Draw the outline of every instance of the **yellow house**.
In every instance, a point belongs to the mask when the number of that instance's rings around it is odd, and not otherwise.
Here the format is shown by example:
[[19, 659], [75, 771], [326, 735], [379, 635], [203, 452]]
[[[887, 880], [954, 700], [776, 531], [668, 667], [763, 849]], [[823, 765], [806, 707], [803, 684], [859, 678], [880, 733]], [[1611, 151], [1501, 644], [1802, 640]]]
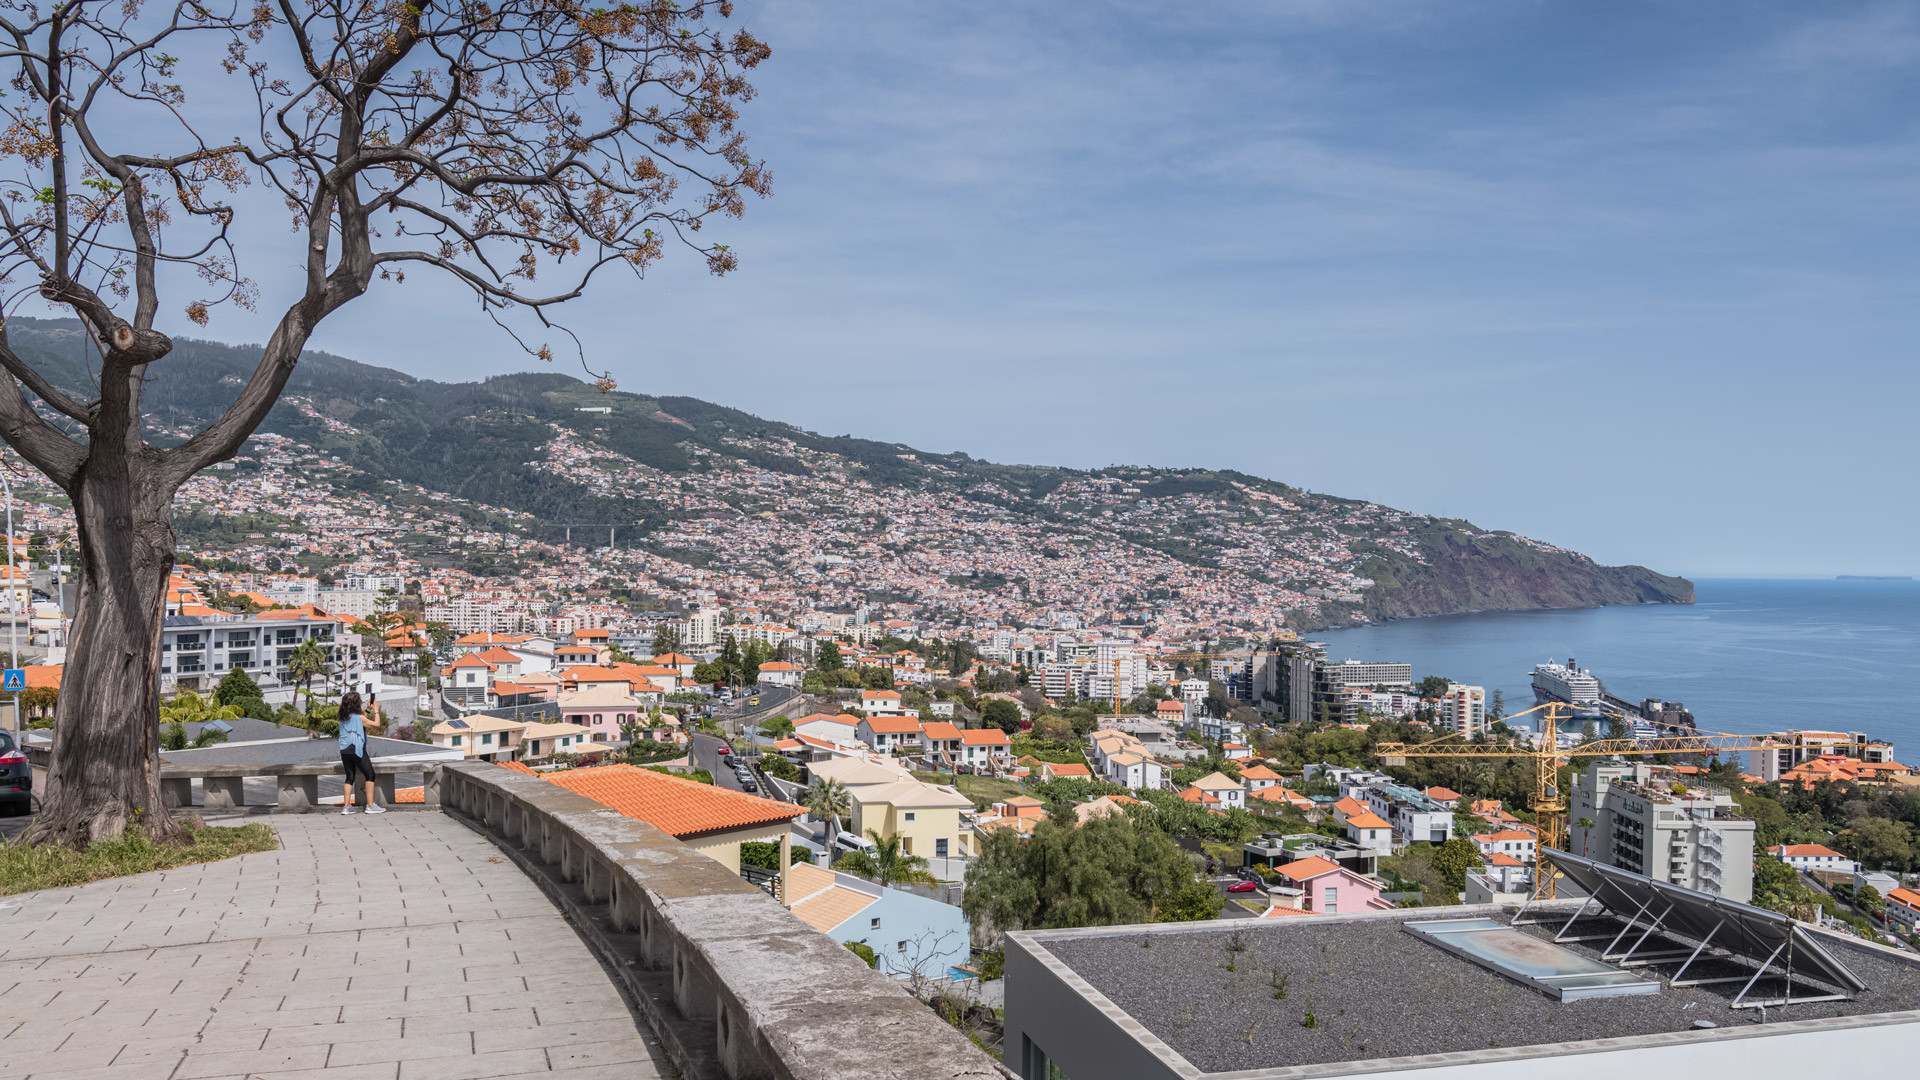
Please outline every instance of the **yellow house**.
[[853, 830], [864, 837], [869, 829], [884, 837], [900, 835], [904, 853], [927, 858], [940, 858], [971, 855], [970, 830], [962, 826], [961, 813], [973, 811], [973, 802], [950, 787], [932, 785], [909, 779], [883, 784], [848, 787], [853, 804]]
[[482, 714], [474, 714], [466, 717], [444, 721], [431, 729], [431, 739], [435, 746], [462, 749], [466, 758], [500, 762], [513, 761], [523, 730], [528, 726], [526, 722], [506, 719]]

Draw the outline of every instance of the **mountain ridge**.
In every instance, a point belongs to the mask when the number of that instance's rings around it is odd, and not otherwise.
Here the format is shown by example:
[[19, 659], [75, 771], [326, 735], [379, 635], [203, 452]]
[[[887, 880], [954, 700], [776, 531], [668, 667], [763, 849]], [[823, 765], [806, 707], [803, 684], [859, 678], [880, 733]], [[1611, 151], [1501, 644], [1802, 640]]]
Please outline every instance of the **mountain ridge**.
[[[395, 480], [447, 495], [446, 512], [519, 530], [539, 522], [632, 522], [641, 547], [692, 566], [728, 550], [727, 563], [762, 567], [770, 579], [840, 551], [910, 568], [957, 549], [981, 565], [946, 578], [986, 573], [1012, 583], [1027, 579], [1010, 571], [1030, 557], [1053, 558], [1169, 560], [1243, 582], [1298, 630], [1317, 630], [1371, 620], [1491, 610], [1692, 602], [1692, 583], [1639, 566], [1603, 566], [1576, 551], [1467, 523], [1314, 492], [1233, 470], [1008, 465], [847, 435], [831, 437], [696, 398], [601, 391], [562, 372], [520, 372], [464, 383], [442, 382], [318, 351], [306, 353], [262, 428], [338, 458], [352, 469], [347, 486], [369, 492]], [[256, 363], [260, 347], [183, 338], [153, 370], [146, 399], [156, 441], [181, 438], [217, 415]], [[11, 345], [61, 389], [94, 397], [78, 322], [14, 317], [7, 325]], [[944, 513], [992, 529], [1016, 526], [1026, 540], [1006, 548], [998, 563], [929, 528]], [[1150, 618], [1171, 576], [1163, 571], [1089, 599]], [[771, 558], [758, 549], [730, 550], [727, 521], [772, 521]], [[848, 492], [907, 498], [908, 511], [891, 525], [883, 511], [847, 518]], [[811, 517], [845, 524], [821, 529]]]

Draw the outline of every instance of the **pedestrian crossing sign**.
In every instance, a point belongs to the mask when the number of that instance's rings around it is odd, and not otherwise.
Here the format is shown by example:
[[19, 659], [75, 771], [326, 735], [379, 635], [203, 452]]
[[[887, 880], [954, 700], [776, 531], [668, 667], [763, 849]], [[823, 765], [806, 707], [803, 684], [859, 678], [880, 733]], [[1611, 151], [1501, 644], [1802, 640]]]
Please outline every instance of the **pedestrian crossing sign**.
[[20, 691], [26, 689], [26, 673], [24, 669], [14, 668], [0, 669], [4, 672], [0, 679], [0, 690], [11, 691]]

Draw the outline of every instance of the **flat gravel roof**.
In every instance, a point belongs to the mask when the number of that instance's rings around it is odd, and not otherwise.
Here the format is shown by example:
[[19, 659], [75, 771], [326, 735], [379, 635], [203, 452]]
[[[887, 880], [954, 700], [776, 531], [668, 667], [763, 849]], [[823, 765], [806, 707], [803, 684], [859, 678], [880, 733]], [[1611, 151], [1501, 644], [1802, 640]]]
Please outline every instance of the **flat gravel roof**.
[[[1299, 916], [1242, 923], [1238, 928], [1181, 932], [1164, 924], [1132, 934], [1105, 927], [1099, 937], [1048, 936], [1036, 942], [1204, 1072], [1220, 1072], [1616, 1038], [1687, 1030], [1702, 1019], [1724, 1028], [1761, 1022], [1760, 1010], [1728, 1008], [1741, 983], [1663, 990], [1655, 995], [1557, 1002], [1404, 931], [1402, 922], [1459, 916], [1453, 913], [1412, 909], [1405, 919]], [[1822, 945], [1871, 987], [1855, 999], [1770, 1008], [1769, 1020], [1806, 1020], [1920, 1009], [1920, 961], [1821, 935]], [[1701, 957], [1687, 977], [1729, 976], [1753, 970]], [[1550, 927], [1528, 925], [1525, 932], [1550, 939], [1568, 915], [1564, 913]], [[1590, 919], [1589, 933], [1618, 929], [1618, 922]], [[1574, 950], [1597, 956], [1592, 946], [1575, 944]]]

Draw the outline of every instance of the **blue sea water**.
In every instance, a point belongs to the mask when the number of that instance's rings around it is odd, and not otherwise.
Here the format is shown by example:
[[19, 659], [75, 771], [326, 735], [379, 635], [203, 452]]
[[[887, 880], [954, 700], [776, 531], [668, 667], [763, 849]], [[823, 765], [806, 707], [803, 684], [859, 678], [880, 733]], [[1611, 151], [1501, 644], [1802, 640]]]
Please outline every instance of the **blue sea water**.
[[1508, 713], [1532, 706], [1531, 669], [1542, 661], [1572, 657], [1599, 676], [1611, 693], [1633, 701], [1651, 697], [1685, 702], [1702, 728], [1747, 735], [1790, 728], [1863, 731], [1892, 743], [1903, 759], [1920, 760], [1920, 710], [1915, 703], [1916, 676], [1920, 676], [1920, 581], [1878, 581], [1710, 579], [1697, 581], [1696, 604], [1465, 615], [1406, 620], [1312, 636], [1328, 643], [1328, 657], [1411, 662], [1417, 678], [1431, 673], [1503, 691]]

